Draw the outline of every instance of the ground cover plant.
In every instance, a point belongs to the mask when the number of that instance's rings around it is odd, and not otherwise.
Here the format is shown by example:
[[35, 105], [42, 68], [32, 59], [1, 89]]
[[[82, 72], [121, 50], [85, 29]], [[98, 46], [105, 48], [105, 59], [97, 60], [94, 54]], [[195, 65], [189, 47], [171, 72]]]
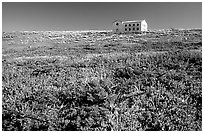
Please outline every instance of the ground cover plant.
[[[73, 34], [53, 32], [53, 33], [25, 33], [19, 35], [7, 34], [4, 37], [2, 54], [2, 130], [9, 131], [15, 130], [20, 131], [53, 131], [111, 131], [170, 131], [174, 130], [183, 131], [202, 131], [202, 121], [202, 53], [201, 49], [202, 45], [201, 39], [200, 30], [190, 31], [175, 31], [168, 33], [161, 33], [157, 32], [144, 35], [131, 34], [123, 35], [117, 35], [106, 32], [94, 33], [90, 32]], [[174, 34], [182, 36], [179, 38], [188, 38], [184, 41], [181, 39], [173, 40]], [[34, 38], [34, 42], [25, 41], [27, 36]], [[20, 43], [16, 43], [15, 39], [21, 42], [27, 42], [26, 44]], [[57, 36], [59, 40], [52, 40]], [[162, 36], [167, 36], [168, 40]], [[40, 37], [44, 39], [39, 40]]]

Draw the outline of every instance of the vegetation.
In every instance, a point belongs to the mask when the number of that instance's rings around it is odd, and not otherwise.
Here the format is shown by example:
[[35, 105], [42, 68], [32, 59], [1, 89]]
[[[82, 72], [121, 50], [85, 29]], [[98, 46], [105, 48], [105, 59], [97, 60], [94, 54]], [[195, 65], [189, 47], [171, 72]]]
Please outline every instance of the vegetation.
[[27, 46], [19, 50], [9, 49], [3, 50], [2, 71], [2, 126], [3, 130], [32, 131], [52, 130], [59, 131], [78, 131], [82, 130], [97, 131], [127, 131], [162, 131], [169, 131], [176, 130], [181, 131], [202, 130], [202, 66], [202, 55], [201, 50], [202, 42], [189, 43], [177, 42], [162, 42], [161, 40], [155, 43], [146, 41], [139, 44], [133, 44], [128, 45], [124, 43], [120, 42], [101, 44], [95, 43], [95, 45], [75, 44], [71, 45], [61, 44], [48, 45], [41, 47], [27, 48]]

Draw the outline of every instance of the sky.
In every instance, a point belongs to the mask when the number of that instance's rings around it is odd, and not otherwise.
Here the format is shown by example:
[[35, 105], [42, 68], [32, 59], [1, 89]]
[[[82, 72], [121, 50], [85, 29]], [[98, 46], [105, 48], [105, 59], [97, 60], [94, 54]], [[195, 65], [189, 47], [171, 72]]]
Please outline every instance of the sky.
[[202, 2], [163, 2], [165, 3], [157, 2], [116, 2], [97, 2], [93, 3], [89, 2], [75, 2], [77, 3], [69, 2], [6, 2], [2, 2], [2, 31], [8, 32], [9, 31], [68, 31], [91, 30], [112, 30], [112, 22], [116, 20], [120, 20], [124, 21], [129, 20], [141, 20], [145, 19], [148, 25], [148, 29], [157, 29], [180, 28], [186, 29], [197, 28], [202, 28]]

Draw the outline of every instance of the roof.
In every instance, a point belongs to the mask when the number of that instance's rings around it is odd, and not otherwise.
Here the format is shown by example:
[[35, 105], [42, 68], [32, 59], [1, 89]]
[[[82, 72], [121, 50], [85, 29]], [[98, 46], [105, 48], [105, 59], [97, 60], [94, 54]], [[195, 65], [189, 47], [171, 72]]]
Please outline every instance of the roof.
[[126, 21], [115, 20], [113, 23], [116, 22], [129, 23], [133, 23], [145, 21], [146, 22], [145, 20], [138, 20]]
[[120, 20], [117, 20], [113, 21], [113, 23], [116, 22], [123, 22]]
[[132, 23], [146, 21], [144, 20], [135, 20], [131, 21], [124, 21], [121, 23]]

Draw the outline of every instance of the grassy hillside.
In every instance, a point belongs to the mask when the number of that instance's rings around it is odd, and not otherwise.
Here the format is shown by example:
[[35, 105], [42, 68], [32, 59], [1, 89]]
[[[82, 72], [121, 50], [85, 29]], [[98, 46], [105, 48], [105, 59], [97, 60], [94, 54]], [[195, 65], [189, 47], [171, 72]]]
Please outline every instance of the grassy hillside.
[[45, 130], [66, 131], [75, 130], [126, 131], [139, 131], [158, 130], [169, 131], [174, 130], [183, 131], [193, 131], [202, 130], [202, 59], [202, 35], [200, 30], [180, 30], [178, 31], [160, 31], [150, 32], [145, 35], [132, 34], [120, 35], [116, 35], [109, 32], [80, 32], [76, 33], [64, 32], [30, 32], [8, 33], [3, 33], [2, 66], [2, 126], [3, 130], [26, 130], [33, 131]]

